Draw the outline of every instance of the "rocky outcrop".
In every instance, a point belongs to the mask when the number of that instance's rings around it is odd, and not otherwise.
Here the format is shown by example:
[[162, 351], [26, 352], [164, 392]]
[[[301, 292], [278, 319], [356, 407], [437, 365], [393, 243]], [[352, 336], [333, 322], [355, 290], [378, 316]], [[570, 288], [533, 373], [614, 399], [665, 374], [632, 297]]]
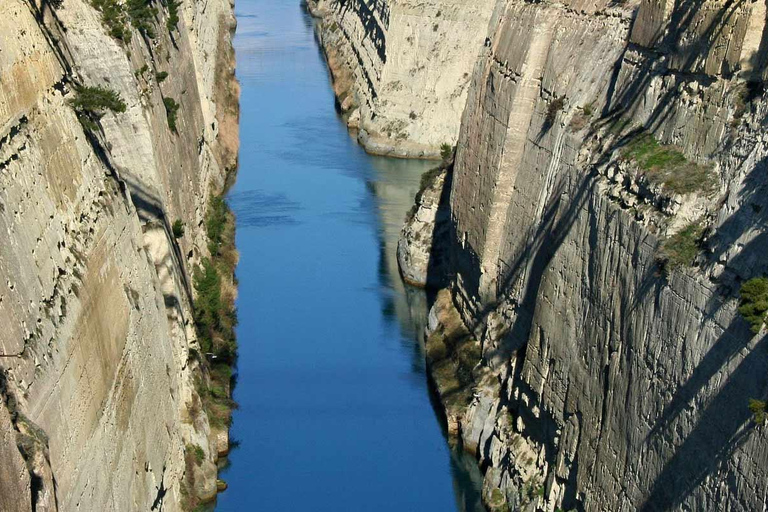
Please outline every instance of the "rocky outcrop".
[[358, 131], [358, 139], [369, 152], [401, 157], [439, 158], [441, 144], [454, 145], [458, 135], [460, 116], [465, 104], [471, 70], [482, 47], [494, 2], [489, 0], [470, 3], [451, 0], [431, 0], [427, 2], [398, 2], [355, 0], [308, 0], [310, 11], [319, 18], [315, 29], [327, 57], [339, 106], [349, 126]]
[[[148, 29], [127, 16], [121, 38], [107, 19], [86, 0], [5, 0], [0, 7], [0, 227], [5, 236], [0, 251], [0, 322], [5, 328], [0, 340], [4, 402], [14, 404], [9, 416], [0, 411], [0, 424], [6, 434], [0, 446], [11, 462], [4, 470], [18, 473], [16, 481], [3, 479], [2, 508], [42, 510], [180, 510], [185, 476], [185, 445], [202, 445], [215, 489], [215, 454], [206, 417], [192, 418], [189, 407], [198, 395], [194, 382], [201, 370], [199, 363], [188, 356], [198, 345], [193, 324], [191, 272], [208, 250], [203, 224], [210, 196], [222, 190], [228, 172], [235, 171], [237, 139], [237, 86], [215, 87], [214, 83], [234, 83], [230, 38], [234, 25], [230, 1], [180, 2], [178, 22], [174, 24], [169, 6], [153, 3]], [[88, 86], [114, 92], [125, 105], [91, 117], [77, 112], [72, 101]], [[188, 228], [182, 238], [175, 237], [171, 225], [177, 220]], [[18, 463], [19, 453], [26, 462], [26, 473]]]
[[408, 214], [401, 232], [397, 248], [398, 267], [404, 281], [412, 286], [438, 288], [448, 285], [447, 247], [445, 243], [449, 240], [450, 216], [448, 205], [448, 195], [451, 186], [450, 177], [452, 170], [451, 163], [445, 162], [423, 175], [420, 189], [415, 198], [415, 204]]
[[432, 374], [457, 436], [485, 470], [484, 498], [492, 510], [757, 510], [765, 503], [768, 442], [747, 407], [748, 398], [764, 398], [768, 377], [765, 329], [754, 335], [737, 311], [741, 282], [768, 273], [766, 142], [761, 129], [768, 107], [762, 73], [765, 56], [765, 8], [761, 3], [675, 2], [608, 3], [598, 2], [534, 3], [500, 0], [490, 23], [489, 40], [474, 70], [459, 135], [450, 200], [450, 270], [456, 274], [448, 290], [440, 293], [431, 313]]

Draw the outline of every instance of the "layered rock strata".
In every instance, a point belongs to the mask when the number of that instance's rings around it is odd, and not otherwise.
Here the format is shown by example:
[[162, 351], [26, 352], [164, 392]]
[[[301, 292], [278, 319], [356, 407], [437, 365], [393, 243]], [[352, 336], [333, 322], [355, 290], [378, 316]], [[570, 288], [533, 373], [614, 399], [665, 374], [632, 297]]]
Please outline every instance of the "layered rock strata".
[[[137, 29], [126, 17], [127, 36], [117, 39], [105, 16], [85, 0], [7, 0], [0, 3], [0, 224], [5, 240], [0, 246], [0, 373], [3, 476], [0, 480], [0, 509], [9, 510], [180, 510], [188, 471], [184, 447], [199, 444], [204, 455], [193, 470], [210, 475], [199, 479], [195, 499], [214, 497], [217, 450], [206, 415], [194, 416], [188, 408], [198, 394], [193, 383], [202, 370], [188, 354], [198, 347], [192, 318], [192, 270], [207, 252], [207, 239], [203, 225], [211, 194], [219, 193], [237, 164], [237, 94], [230, 41], [234, 20], [229, 0], [178, 2], [178, 23], [172, 23], [168, 4], [152, 3], [151, 29]], [[77, 115], [73, 104], [78, 88], [99, 87], [115, 92], [124, 103], [124, 112], [106, 110], [97, 124]], [[186, 236], [176, 238], [171, 225], [176, 219], [186, 226]]]
[[469, 3], [453, 0], [431, 0], [427, 2], [397, 2], [358, 0], [308, 0], [309, 9], [319, 20], [316, 26], [318, 38], [326, 54], [339, 107], [349, 126], [357, 131], [359, 141], [369, 152], [400, 157], [439, 158], [441, 144], [454, 145], [458, 135], [460, 117], [465, 105], [471, 71], [483, 44], [494, 3], [490, 0]]
[[449, 424], [466, 449], [477, 456], [485, 473], [484, 499], [492, 510], [759, 510], [767, 499], [768, 442], [747, 406], [749, 398], [764, 399], [768, 377], [765, 328], [755, 335], [737, 311], [741, 283], [768, 273], [766, 145], [763, 124], [768, 110], [763, 73], [766, 54], [765, 6], [760, 3], [676, 2], [669, 1], [532, 3], [502, 0], [493, 12], [486, 46], [474, 69], [460, 132], [450, 194], [450, 266], [456, 277], [433, 305], [427, 349], [432, 375], [448, 411]]

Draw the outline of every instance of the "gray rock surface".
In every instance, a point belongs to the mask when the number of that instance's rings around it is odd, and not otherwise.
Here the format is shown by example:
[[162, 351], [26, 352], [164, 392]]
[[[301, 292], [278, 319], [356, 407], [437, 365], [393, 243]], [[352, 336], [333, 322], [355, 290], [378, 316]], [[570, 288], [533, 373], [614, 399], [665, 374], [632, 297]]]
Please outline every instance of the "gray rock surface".
[[[485, 469], [484, 499], [495, 509], [548, 510], [761, 510], [767, 498], [768, 443], [747, 409], [748, 398], [765, 398], [768, 375], [765, 328], [755, 336], [737, 312], [740, 282], [768, 273], [766, 142], [761, 126], [768, 110], [761, 73], [765, 56], [765, 10], [762, 4], [631, 2], [622, 4], [542, 3], [500, 0], [491, 19], [487, 45], [475, 67], [462, 120], [450, 197], [452, 283], [433, 306], [431, 331], [432, 375], [449, 412], [449, 427]], [[685, 187], [668, 180], [627, 153], [643, 132], [675, 149], [687, 163], [674, 169], [673, 177], [691, 176]], [[705, 227], [698, 254], [692, 261], [664, 270], [659, 263], [664, 246], [693, 221]], [[460, 383], [451, 395], [466, 398], [459, 408], [442, 389]], [[464, 321], [461, 329], [442, 325], [457, 313]], [[463, 347], [479, 344], [478, 354]]]

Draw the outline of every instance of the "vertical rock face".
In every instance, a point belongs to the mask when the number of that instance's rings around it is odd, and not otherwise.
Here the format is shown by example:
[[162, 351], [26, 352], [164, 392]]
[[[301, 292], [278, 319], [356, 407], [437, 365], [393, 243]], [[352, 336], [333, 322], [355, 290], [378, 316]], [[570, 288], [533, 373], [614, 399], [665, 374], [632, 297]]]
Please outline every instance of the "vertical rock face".
[[[188, 360], [189, 350], [197, 347], [192, 321], [190, 271], [207, 251], [203, 220], [210, 193], [218, 193], [237, 162], [237, 96], [230, 42], [233, 19], [230, 0], [199, 2], [187, 0], [179, 5], [180, 20], [174, 29], [166, 28], [167, 10], [161, 7], [152, 19], [154, 38], [126, 24], [133, 37], [120, 41], [110, 36], [100, 13], [84, 0], [43, 1], [9, 0], [0, 3], [0, 229], [4, 236], [0, 249], [0, 365], [3, 376], [0, 449], [4, 454], [2, 510], [120, 510], [179, 509], [185, 467], [184, 448], [189, 442], [204, 446], [206, 465], [213, 466], [216, 450], [208, 445], [208, 421], [193, 422], [186, 407], [197, 394], [192, 383], [197, 364]], [[78, 86], [100, 86], [118, 93], [126, 105], [125, 112], [106, 112], [97, 125], [81, 124], [71, 104]], [[164, 98], [173, 98], [179, 105], [175, 132], [170, 129]], [[175, 218], [187, 225], [187, 236], [177, 241], [170, 230]]]
[[460, 116], [464, 107], [471, 71], [483, 43], [494, 4], [493, 0], [482, 0], [471, 3], [453, 0], [431, 0], [427, 2], [397, 2], [358, 0], [322, 0], [309, 2], [310, 10], [321, 19], [317, 27], [318, 36], [326, 52], [334, 79], [339, 105], [351, 127], [359, 129], [359, 138], [364, 147], [371, 152], [396, 156], [438, 158], [441, 144], [454, 145], [458, 135]]
[[[493, 511], [509, 508], [556, 510], [758, 510], [765, 503], [768, 444], [747, 407], [748, 398], [764, 399], [768, 376], [765, 327], [756, 336], [737, 312], [740, 283], [768, 273], [768, 181], [763, 123], [768, 110], [763, 73], [766, 54], [765, 6], [761, 3], [643, 1], [639, 3], [569, 2], [558, 4], [500, 0], [490, 21], [488, 41], [475, 67], [462, 121], [450, 194], [452, 293], [439, 295], [433, 311], [428, 352], [433, 375], [459, 438], [485, 468], [485, 499]], [[442, 325], [458, 313], [464, 325]]]
[[419, 287], [439, 288], [448, 285], [447, 251], [446, 242], [450, 235], [450, 215], [447, 200], [451, 185], [450, 180], [452, 169], [449, 163], [445, 162], [440, 166], [435, 168], [423, 175], [420, 189], [415, 199], [415, 204], [408, 214], [399, 239], [397, 249], [398, 264], [402, 278], [408, 284]]

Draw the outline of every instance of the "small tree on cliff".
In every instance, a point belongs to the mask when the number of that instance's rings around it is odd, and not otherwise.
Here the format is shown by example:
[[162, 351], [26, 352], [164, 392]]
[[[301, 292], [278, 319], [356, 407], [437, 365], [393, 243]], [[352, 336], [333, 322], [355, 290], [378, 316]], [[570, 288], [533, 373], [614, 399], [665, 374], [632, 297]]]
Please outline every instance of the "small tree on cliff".
[[194, 280], [197, 296], [194, 306], [194, 316], [201, 347], [205, 352], [210, 352], [213, 347], [213, 338], [220, 327], [222, 306], [221, 291], [221, 279], [214, 265], [209, 259], [205, 258], [195, 273]]

